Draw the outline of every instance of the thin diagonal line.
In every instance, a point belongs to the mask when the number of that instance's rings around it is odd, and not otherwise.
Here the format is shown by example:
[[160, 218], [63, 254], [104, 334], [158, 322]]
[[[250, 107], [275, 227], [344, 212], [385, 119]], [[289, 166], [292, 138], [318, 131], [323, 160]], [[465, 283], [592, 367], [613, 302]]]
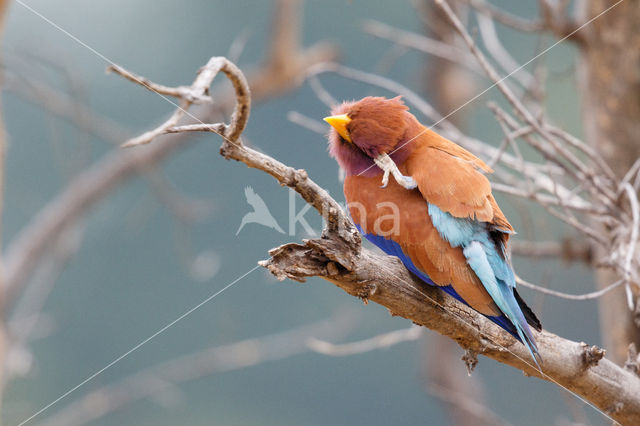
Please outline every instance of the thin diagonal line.
[[259, 265], [256, 266], [199, 303], [185, 312], [175, 319], [161, 328], [150, 336], [146, 338], [99, 370], [89, 376], [81, 382], [67, 391], [57, 398], [26, 419], [21, 422], [18, 426], [22, 426], [30, 421], [90, 381], [138, 349], [198, 309], [237, 283], [245, 277], [257, 269]]
[[[526, 66], [551, 50], [602, 16], [623, 2], [625, 0], [618, 0], [618, 1], [584, 23], [574, 30], [560, 39], [544, 50], [506, 75], [495, 82], [484, 90], [465, 102], [461, 105], [416, 135], [393, 150], [387, 155], [391, 155], [411, 142], [446, 119], [471, 103], [508, 78], [522, 69]], [[377, 165], [373, 164], [357, 175], [360, 175]]]
[[[207, 303], [251, 273], [259, 267], [258, 265], [253, 268], [217, 292], [207, 298], [139, 343], [129, 350], [112, 361], [104, 367], [97, 371], [50, 403], [19, 424], [21, 426], [27, 423], [99, 375], [171, 327]], [[19, 4], [79, 44], [87, 49], [106, 62], [112, 65], [117, 65], [116, 63], [87, 44], [37, 11], [27, 4], [20, 0], [14, 0]], [[170, 99], [157, 91], [151, 90], [156, 94], [201, 124], [206, 125], [206, 124], [186, 110], [181, 107]], [[228, 140], [224, 135], [220, 135], [230, 143], [235, 144], [234, 142]]]
[[[118, 64], [96, 50], [51, 20], [27, 4], [20, 0], [14, 0], [19, 4], [58, 30], [63, 33], [76, 42], [87, 49], [106, 62], [113, 66], [118, 66]], [[203, 125], [208, 126], [208, 123], [205, 123], [198, 118], [163, 94], [158, 92], [148, 85], [144, 85], [144, 87], [156, 94], [163, 99], [194, 120]], [[240, 146], [223, 135], [215, 132], [227, 142], [240, 148]]]
[[84, 42], [79, 39], [75, 36], [64, 29], [37, 11], [27, 4], [20, 0], [14, 0], [19, 4], [46, 22], [75, 41], [79, 44], [86, 48], [99, 57], [110, 64], [114, 64], [114, 62]]
[[[571, 394], [617, 424], [619, 423], [610, 415], [596, 406], [596, 405], [570, 389], [556, 381], [553, 377], [547, 374], [542, 370], [542, 366], [535, 366], [528, 361], [511, 350], [508, 347], [490, 339], [494, 345], [505, 350], [528, 366], [537, 371], [545, 378]], [[396, 277], [402, 282], [415, 290], [427, 299], [444, 310], [446, 310], [445, 306], [440, 303], [410, 283], [404, 280], [400, 277]], [[459, 320], [471, 328], [475, 328], [473, 324], [464, 319], [462, 316], [458, 316]]]
[[[20, 426], [25, 424], [112, 366], [166, 330], [232, 286], [259, 267], [255, 267], [183, 314], [131, 349], [68, 391], [21, 423]], [[484, 94], [491, 89], [556, 46], [624, 1], [620, 0], [614, 4], [586, 22], [579, 27], [502, 78], [446, 115], [423, 131], [391, 152], [391, 154], [408, 144], [427, 131], [427, 129], [431, 129]], [[115, 65], [115, 63], [85, 43], [44, 16], [31, 7], [20, 0], [15, 1], [89, 50], [108, 63]], [[206, 125], [200, 120], [163, 95], [154, 91], [158, 95], [200, 123]], [[540, 371], [545, 376], [593, 407], [593, 405], [568, 389], [556, 382], [552, 378]], [[535, 367], [504, 346], [502, 347], [534, 369]], [[416, 288], [416, 290], [436, 304], [442, 306], [436, 301]], [[371, 166], [362, 173], [374, 166]]]
[[[494, 87], [508, 78], [564, 41], [605, 14], [625, 0], [620, 0], [615, 3], [587, 21], [573, 31], [563, 37], [550, 46], [491, 85], [458, 107], [406, 142], [389, 153], [390, 155], [407, 145], [420, 136], [463, 108], [483, 95]], [[616, 422], [610, 415], [601, 410], [592, 403], [559, 383], [550, 376], [543, 372], [540, 366], [537, 370], [546, 378], [572, 394], [585, 403], [589, 405], [613, 421]], [[533, 365], [506, 347], [494, 342], [494, 344], [503, 348], [526, 364], [535, 369]], [[436, 301], [415, 287], [409, 284], [414, 289], [440, 307], [444, 308], [441, 304]], [[374, 164], [358, 174], [360, 175], [375, 166]], [[460, 318], [461, 320], [469, 325], [464, 319]]]

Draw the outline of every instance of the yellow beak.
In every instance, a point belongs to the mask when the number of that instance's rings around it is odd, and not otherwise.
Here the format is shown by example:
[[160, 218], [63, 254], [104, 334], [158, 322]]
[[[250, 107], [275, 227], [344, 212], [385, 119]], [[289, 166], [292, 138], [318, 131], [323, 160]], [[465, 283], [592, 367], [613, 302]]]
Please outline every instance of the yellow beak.
[[346, 114], [340, 114], [342, 115], [337, 115], [325, 117], [323, 120], [330, 124], [338, 133], [342, 138], [349, 142], [352, 142], [347, 129], [347, 125], [352, 121]]

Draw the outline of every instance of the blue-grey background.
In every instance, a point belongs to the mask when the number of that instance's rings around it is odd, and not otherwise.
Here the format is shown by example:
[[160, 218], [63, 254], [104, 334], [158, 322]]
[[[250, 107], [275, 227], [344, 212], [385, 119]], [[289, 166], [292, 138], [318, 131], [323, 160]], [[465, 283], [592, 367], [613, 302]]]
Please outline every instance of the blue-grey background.
[[[61, 274], [44, 308], [54, 329], [31, 346], [35, 362], [29, 374], [8, 384], [2, 420], [7, 424], [18, 423], [255, 265], [274, 246], [305, 237], [300, 227], [294, 238], [257, 225], [248, 225], [236, 236], [241, 217], [251, 210], [245, 201], [244, 188], [249, 185], [264, 199], [282, 227], [288, 228], [289, 193], [263, 174], [218, 156], [219, 140], [211, 136], [196, 136], [200, 141], [170, 158], [163, 167], [167, 179], [186, 196], [210, 201], [214, 209], [207, 219], [185, 227], [152, 195], [145, 180], [135, 177], [110, 195], [88, 214], [83, 246]], [[406, 343], [356, 356], [336, 358], [310, 353], [199, 379], [179, 386], [184, 395], [168, 406], [145, 399], [100, 419], [96, 424], [219, 424], [223, 425], [448, 424], [440, 402], [427, 393], [422, 371], [424, 351], [419, 343]], [[250, 36], [238, 65], [248, 68], [263, 60], [273, 6], [271, 1], [223, 1], [25, 0], [30, 6], [105, 57], [155, 81], [169, 85], [187, 84], [210, 56], [225, 55], [233, 41], [245, 30]], [[346, 340], [356, 340], [410, 325], [373, 303], [366, 306], [324, 281], [312, 278], [307, 284], [274, 281], [261, 268], [42, 414], [40, 421], [89, 391], [161, 361], [196, 350], [280, 331], [319, 320], [344, 310], [357, 312], [357, 324]], [[132, 136], [160, 123], [173, 108], [161, 98], [104, 71], [109, 63], [18, 3], [10, 4], [4, 46], [7, 69], [69, 93], [69, 82], [46, 63], [50, 60], [68, 69], [79, 101], [130, 130]], [[114, 148], [110, 143], [79, 130], [12, 90], [4, 94], [6, 124], [9, 135], [3, 238], [5, 247], [23, 226], [81, 169]], [[325, 138], [287, 121], [287, 111], [295, 110], [319, 119], [328, 112], [306, 84], [298, 90], [254, 107], [245, 136], [262, 150], [292, 166], [307, 169], [312, 178], [341, 201], [342, 195], [335, 162], [327, 156]], [[360, 30], [361, 20], [370, 17], [407, 30], [422, 31], [422, 23], [409, 1], [309, 0], [304, 9], [304, 44], [327, 40], [339, 44], [344, 64], [372, 71], [390, 43], [372, 38]], [[572, 418], [563, 393], [554, 385], [525, 377], [519, 372], [481, 357], [476, 373], [486, 386], [488, 406], [512, 424], [550, 424]], [[599, 343], [596, 303], [558, 300], [522, 290], [549, 330], [571, 339]], [[547, 108], [557, 123], [580, 135], [580, 119], [572, 65], [575, 51], [564, 43], [543, 56], [550, 71]], [[515, 258], [515, 269], [526, 279], [569, 292], [586, 292], [594, 287], [589, 269], [556, 262]], [[552, 239], [570, 232], [528, 205], [500, 196], [499, 200], [523, 239]], [[486, 109], [486, 100], [500, 99], [495, 89], [466, 107], [473, 135], [496, 144], [500, 142], [500, 130]], [[424, 68], [430, 64], [421, 54], [408, 53], [391, 69], [389, 76], [425, 95]], [[348, 99], [387, 93], [330, 75], [322, 79], [335, 97]], [[220, 270], [212, 279], [200, 282], [189, 275], [188, 264], [200, 253], [215, 252]], [[523, 62], [534, 56], [537, 39], [500, 28], [505, 44]], [[525, 17], [536, 17], [534, 5], [494, 2]], [[583, 408], [596, 425], [605, 419], [580, 402], [570, 402]], [[305, 217], [319, 230], [320, 220], [310, 210]], [[478, 81], [478, 92], [489, 83]]]

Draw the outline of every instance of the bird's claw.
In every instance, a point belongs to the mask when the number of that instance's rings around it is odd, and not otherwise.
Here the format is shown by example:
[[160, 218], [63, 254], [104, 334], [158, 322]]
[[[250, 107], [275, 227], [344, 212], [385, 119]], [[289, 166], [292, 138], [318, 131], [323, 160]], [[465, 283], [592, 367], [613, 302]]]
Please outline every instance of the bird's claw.
[[393, 160], [386, 154], [382, 154], [374, 159], [377, 166], [384, 171], [381, 188], [385, 188], [388, 184], [389, 174], [392, 174], [398, 184], [407, 189], [415, 189], [417, 186], [417, 182], [410, 176], [406, 176], [402, 174]]
[[389, 170], [385, 170], [383, 175], [381, 188], [386, 188], [388, 184], [389, 176]]

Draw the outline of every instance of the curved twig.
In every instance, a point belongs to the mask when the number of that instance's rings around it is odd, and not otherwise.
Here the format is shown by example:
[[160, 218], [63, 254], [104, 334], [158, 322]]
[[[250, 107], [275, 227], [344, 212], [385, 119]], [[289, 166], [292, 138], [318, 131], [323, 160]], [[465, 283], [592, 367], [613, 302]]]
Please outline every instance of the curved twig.
[[306, 241], [303, 245], [292, 243], [270, 250], [271, 259], [259, 263], [279, 279], [287, 278], [302, 281], [311, 276], [318, 276], [335, 284], [352, 295], [378, 303], [388, 308], [393, 315], [399, 315], [456, 340], [462, 347], [520, 369], [527, 374], [547, 380], [573, 393], [621, 423], [640, 423], [640, 378], [605, 359], [601, 349], [570, 341], [544, 331], [536, 336], [543, 362], [541, 371], [530, 361], [525, 348], [502, 330], [476, 312], [460, 304], [437, 289], [429, 286], [410, 274], [397, 259], [372, 253], [361, 246], [359, 234], [338, 203], [323, 189], [310, 179], [305, 171], [291, 168], [269, 156], [239, 144], [234, 144], [232, 139], [223, 138], [221, 153], [224, 157], [242, 162], [249, 167], [261, 170], [276, 178], [278, 182], [295, 190], [326, 219], [327, 226], [321, 238]]
[[600, 297], [624, 283], [624, 280], [619, 280], [602, 289], [588, 293], [576, 295], [565, 293], [539, 286], [528, 282], [516, 276], [517, 283], [525, 287], [530, 288], [539, 292], [550, 295], [569, 300], [589, 300], [596, 299]]

